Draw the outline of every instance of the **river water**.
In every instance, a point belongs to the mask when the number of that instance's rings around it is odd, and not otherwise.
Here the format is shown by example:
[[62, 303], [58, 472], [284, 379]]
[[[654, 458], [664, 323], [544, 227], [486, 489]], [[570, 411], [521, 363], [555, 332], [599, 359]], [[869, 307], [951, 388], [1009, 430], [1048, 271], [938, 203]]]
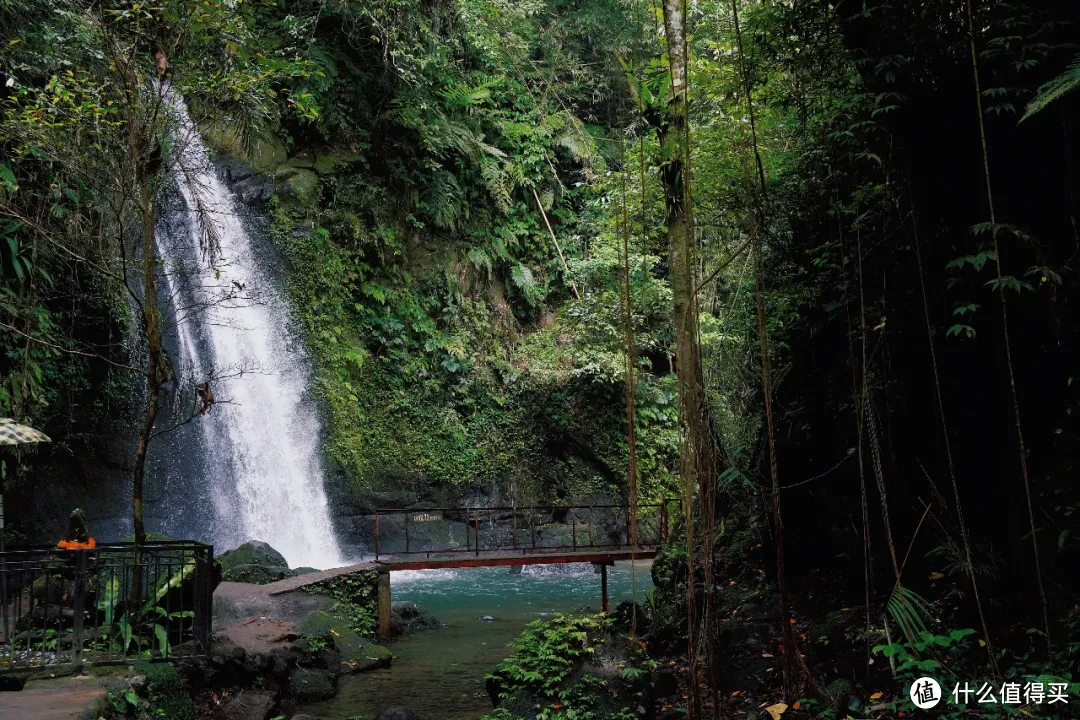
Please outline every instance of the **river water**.
[[[476, 720], [492, 709], [483, 680], [512, 650], [506, 645], [520, 634], [527, 623], [558, 613], [597, 612], [601, 605], [601, 579], [590, 564], [525, 566], [521, 574], [512, 574], [504, 567], [392, 572], [391, 581], [393, 601], [410, 600], [433, 612], [448, 628], [418, 632], [390, 645], [395, 657], [391, 668], [341, 678], [338, 696], [331, 701], [306, 705], [298, 710], [326, 720], [348, 720], [358, 716], [367, 720], [388, 706], [398, 705], [412, 710], [422, 720]], [[610, 608], [634, 594], [640, 604], [651, 586], [650, 561], [639, 561], [631, 572], [630, 562], [619, 563], [608, 570]], [[490, 622], [479, 621], [480, 616], [493, 616]]]

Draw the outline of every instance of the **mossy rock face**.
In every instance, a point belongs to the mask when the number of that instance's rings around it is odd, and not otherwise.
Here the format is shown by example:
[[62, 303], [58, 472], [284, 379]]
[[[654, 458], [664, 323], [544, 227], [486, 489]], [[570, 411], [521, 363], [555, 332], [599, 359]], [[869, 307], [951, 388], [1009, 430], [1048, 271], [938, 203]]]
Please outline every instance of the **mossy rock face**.
[[331, 174], [343, 166], [354, 163], [362, 162], [365, 158], [359, 154], [344, 152], [328, 154], [316, 154], [313, 165], [313, 169], [321, 175], [326, 175]]
[[232, 568], [243, 565], [257, 565], [288, 568], [288, 564], [283, 555], [266, 543], [258, 541], [251, 541], [221, 555], [218, 559], [223, 571], [227, 572]]
[[222, 574], [223, 581], [246, 583], [261, 585], [278, 581], [291, 576], [290, 570], [285, 566], [254, 564], [236, 565]]
[[309, 169], [297, 167], [291, 163], [278, 167], [274, 174], [275, 188], [275, 195], [282, 199], [293, 199], [301, 205], [309, 207], [314, 206], [319, 200], [322, 190], [322, 184], [314, 171]]
[[214, 123], [205, 125], [200, 128], [204, 140], [216, 153], [240, 160], [260, 172], [268, 172], [287, 160], [287, 148], [281, 140], [271, 135], [256, 138], [252, 145], [246, 147], [238, 135], [234, 126]]
[[291, 575], [294, 576], [304, 575], [319, 572], [319, 570], [315, 568], [307, 567], [301, 567], [295, 569], [291, 571]]
[[299, 701], [318, 701], [332, 699], [336, 693], [336, 676], [330, 671], [306, 668], [296, 668], [290, 673], [288, 681], [288, 694]]
[[60, 575], [54, 574], [50, 575], [43, 575], [34, 581], [31, 587], [31, 594], [34, 599], [43, 602], [51, 604], [58, 604], [62, 602], [68, 590], [69, 583], [66, 583]]

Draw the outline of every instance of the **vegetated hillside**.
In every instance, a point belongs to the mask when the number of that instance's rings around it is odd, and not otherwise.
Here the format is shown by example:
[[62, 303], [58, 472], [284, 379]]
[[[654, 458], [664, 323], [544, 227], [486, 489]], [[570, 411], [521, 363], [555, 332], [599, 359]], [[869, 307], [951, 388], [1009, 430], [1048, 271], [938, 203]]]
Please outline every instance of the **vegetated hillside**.
[[[598, 62], [586, 34], [626, 32], [627, 24], [602, 4], [561, 8], [557, 17], [537, 12], [538, 4], [509, 3], [496, 9], [463, 3], [426, 15], [392, 14], [385, 27], [354, 7], [338, 6], [304, 25], [313, 38], [308, 53], [318, 70], [310, 88], [320, 116], [314, 124], [282, 127], [248, 157], [275, 177], [272, 233], [287, 263], [289, 291], [317, 365], [317, 387], [328, 409], [330, 455], [358, 488], [514, 495], [523, 501], [625, 492], [625, 406], [614, 249], [598, 233], [607, 232], [600, 202], [622, 137], [611, 126], [626, 117], [628, 97], [612, 55]], [[642, 327], [656, 334], [657, 370], [643, 389], [643, 421], [657, 430], [646, 436], [645, 456], [654, 494], [669, 486], [674, 462], [675, 397], [663, 335], [668, 325], [664, 284], [649, 272], [639, 280], [654, 297], [639, 309]], [[289, 159], [280, 164], [271, 146], [286, 137]]]

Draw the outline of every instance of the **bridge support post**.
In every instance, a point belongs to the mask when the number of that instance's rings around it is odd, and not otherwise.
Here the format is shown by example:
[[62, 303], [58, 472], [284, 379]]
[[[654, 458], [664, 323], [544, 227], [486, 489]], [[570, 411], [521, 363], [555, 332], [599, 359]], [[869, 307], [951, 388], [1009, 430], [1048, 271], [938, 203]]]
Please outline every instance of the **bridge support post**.
[[390, 633], [391, 605], [390, 572], [384, 567], [380, 567], [378, 574], [377, 596], [378, 602], [378, 632], [381, 638], [388, 638]]
[[609, 613], [608, 583], [607, 572], [607, 566], [613, 564], [610, 562], [597, 562], [593, 565], [599, 568], [601, 579], [602, 605], [602, 610], [605, 614]]
[[607, 564], [603, 564], [601, 567], [602, 602], [602, 609], [605, 614], [609, 613], [608, 587], [607, 570]]

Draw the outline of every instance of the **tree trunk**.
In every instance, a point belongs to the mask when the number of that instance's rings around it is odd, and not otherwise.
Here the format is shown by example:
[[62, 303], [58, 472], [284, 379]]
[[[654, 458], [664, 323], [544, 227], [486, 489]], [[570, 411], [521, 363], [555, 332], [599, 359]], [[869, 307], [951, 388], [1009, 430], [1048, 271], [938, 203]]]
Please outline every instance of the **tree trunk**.
[[688, 104], [688, 53], [683, 0], [663, 0], [663, 15], [671, 80], [671, 92], [665, 120], [657, 130], [661, 149], [660, 179], [664, 189], [666, 222], [669, 246], [669, 277], [673, 299], [673, 322], [676, 339], [676, 363], [682, 439], [681, 466], [684, 511], [687, 519], [687, 546], [690, 574], [687, 591], [688, 643], [687, 654], [691, 679], [689, 713], [690, 718], [703, 718], [701, 697], [698, 690], [699, 632], [695, 560], [697, 556], [693, 519], [694, 495], [699, 497], [698, 506], [703, 530], [704, 620], [709, 674], [714, 693], [716, 689], [711, 607], [712, 569], [712, 548], [714, 541], [714, 458], [712, 438], [702, 391], [703, 385], [699, 338], [696, 276], [697, 260], [691, 191]]
[[143, 510], [143, 490], [147, 453], [158, 410], [158, 404], [163, 380], [161, 370], [163, 366], [156, 283], [156, 255], [153, 205], [149, 185], [143, 184], [140, 210], [143, 226], [143, 303], [142, 312], [146, 336], [148, 361], [147, 370], [148, 403], [143, 424], [141, 428], [134, 471], [133, 492], [133, 522], [136, 545], [144, 545], [146, 540]]

